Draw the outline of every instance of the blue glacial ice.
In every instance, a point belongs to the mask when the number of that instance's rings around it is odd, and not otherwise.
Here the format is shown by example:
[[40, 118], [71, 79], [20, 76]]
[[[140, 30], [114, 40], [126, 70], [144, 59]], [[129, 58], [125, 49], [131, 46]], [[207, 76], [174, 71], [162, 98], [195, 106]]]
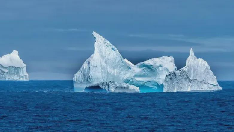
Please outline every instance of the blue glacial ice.
[[141, 89], [145, 88], [149, 88], [154, 89], [157, 91], [158, 89], [163, 88], [163, 83], [166, 76], [167, 75], [171, 72], [175, 71], [177, 69], [174, 62], [174, 58], [172, 57], [162, 56], [164, 57], [157, 58], [153, 58], [143, 62], [141, 62], [133, 66], [132, 67], [134, 75], [129, 78], [125, 79], [125, 81], [126, 83], [140, 87]]

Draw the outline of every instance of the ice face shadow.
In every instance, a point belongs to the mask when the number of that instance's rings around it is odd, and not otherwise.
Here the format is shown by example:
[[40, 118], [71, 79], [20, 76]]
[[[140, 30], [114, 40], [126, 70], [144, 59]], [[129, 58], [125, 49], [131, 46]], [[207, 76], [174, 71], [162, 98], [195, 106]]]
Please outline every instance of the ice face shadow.
[[108, 91], [104, 89], [99, 86], [95, 86], [85, 87], [76, 83], [74, 83], [74, 92], [106, 92]]
[[[104, 93], [108, 92], [108, 91], [98, 86], [93, 86], [91, 87], [85, 87], [87, 88], [83, 87], [74, 87], [74, 92], [98, 92], [103, 93], [104, 91]], [[140, 89], [140, 93], [144, 93], [155, 92], [163, 92], [163, 87], [154, 88], [150, 87], [139, 87]]]
[[84, 90], [84, 92], [106, 92], [108, 91], [98, 86], [92, 86], [90, 87], [86, 87]]

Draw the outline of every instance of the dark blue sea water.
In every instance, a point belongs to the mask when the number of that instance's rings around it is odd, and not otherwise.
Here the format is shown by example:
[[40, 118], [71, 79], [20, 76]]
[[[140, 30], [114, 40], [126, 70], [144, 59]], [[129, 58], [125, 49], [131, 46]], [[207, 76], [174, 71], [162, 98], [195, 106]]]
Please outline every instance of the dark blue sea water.
[[219, 132], [234, 131], [234, 82], [219, 82], [223, 89], [224, 90], [216, 92], [194, 93], [136, 93], [132, 94], [122, 93], [77, 93], [73, 92], [73, 81], [40, 81], [18, 82], [4, 82], [4, 81], [0, 83], [0, 131], [91, 131], [89, 132], [98, 131], [160, 131], [164, 132], [171, 131], [215, 131]]

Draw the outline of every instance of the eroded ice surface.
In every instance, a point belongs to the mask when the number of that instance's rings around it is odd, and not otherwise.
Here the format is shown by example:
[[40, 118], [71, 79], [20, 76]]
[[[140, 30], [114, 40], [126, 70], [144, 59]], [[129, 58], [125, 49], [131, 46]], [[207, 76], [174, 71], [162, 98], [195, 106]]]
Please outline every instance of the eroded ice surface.
[[153, 58], [143, 62], [136, 64], [134, 70], [134, 76], [131, 78], [125, 81], [126, 82], [127, 82], [130, 84], [141, 87], [150, 87], [155, 88], [162, 87], [159, 85], [162, 85], [166, 76], [167, 75], [171, 72], [176, 70], [177, 69], [174, 62], [174, 58], [172, 57], [162, 56], [164, 57], [157, 58]]
[[125, 61], [115, 46], [114, 46], [107, 40], [95, 32], [93, 32], [93, 36], [95, 37], [95, 42], [94, 46], [95, 50], [94, 49], [94, 54], [89, 57], [84, 63], [80, 69], [75, 75], [73, 79], [76, 86], [85, 87], [98, 84], [110, 82], [115, 82], [119, 84], [123, 83], [125, 79], [131, 76], [132, 74], [131, 70], [132, 70], [128, 63]]
[[25, 81], [29, 80], [29, 77], [26, 71], [26, 64], [24, 64], [22, 58], [21, 60], [18, 54], [18, 51], [14, 50], [11, 54], [3, 55], [5, 56], [0, 57], [0, 80], [10, 80], [21, 81]]
[[127, 92], [129, 93], [140, 92], [139, 88], [133, 85], [131, 85], [124, 83], [119, 83], [111, 81], [109, 82], [104, 82], [97, 85], [109, 92]]
[[222, 89], [219, 85], [216, 78], [210, 68], [210, 67], [207, 62], [200, 58], [197, 58], [194, 54], [193, 50], [191, 48], [190, 53], [190, 55], [187, 60], [186, 62], [186, 66], [183, 68], [177, 71], [173, 72], [168, 75], [167, 76], [164, 83], [164, 92], [169, 92], [188, 91], [211, 91], [220, 90]]

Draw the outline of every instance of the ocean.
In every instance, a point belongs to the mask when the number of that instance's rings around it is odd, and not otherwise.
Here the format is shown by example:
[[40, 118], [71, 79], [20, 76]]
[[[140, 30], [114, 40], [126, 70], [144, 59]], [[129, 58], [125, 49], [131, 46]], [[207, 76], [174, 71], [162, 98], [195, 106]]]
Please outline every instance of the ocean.
[[72, 81], [36, 81], [22, 82], [0, 81], [0, 132], [9, 131], [77, 131], [81, 132], [106, 131], [160, 131], [164, 132], [173, 131], [215, 131], [219, 132], [234, 131], [234, 82], [219, 82], [223, 89], [222, 91], [212, 92], [205, 92], [201, 93], [197, 92], [193, 93], [186, 92], [178, 93], [164, 93], [160, 92], [152, 93], [103, 93], [105, 92], [95, 93], [90, 92], [82, 93], [74, 92], [73, 83]]

